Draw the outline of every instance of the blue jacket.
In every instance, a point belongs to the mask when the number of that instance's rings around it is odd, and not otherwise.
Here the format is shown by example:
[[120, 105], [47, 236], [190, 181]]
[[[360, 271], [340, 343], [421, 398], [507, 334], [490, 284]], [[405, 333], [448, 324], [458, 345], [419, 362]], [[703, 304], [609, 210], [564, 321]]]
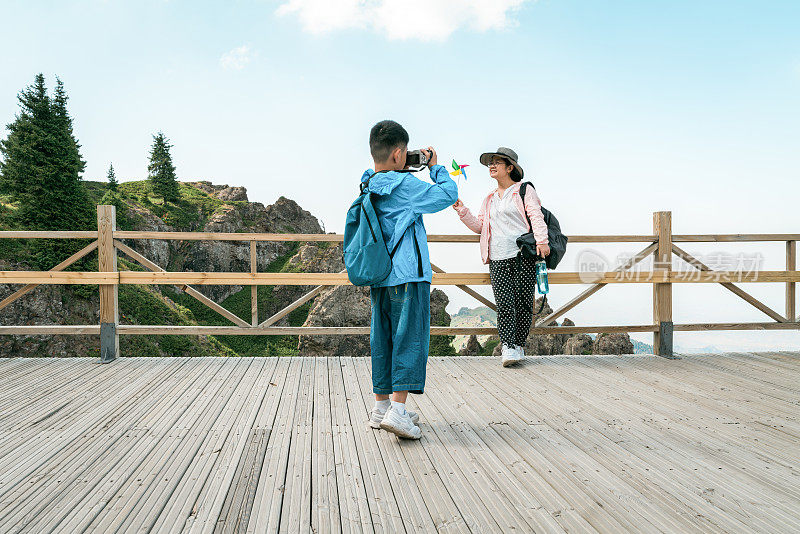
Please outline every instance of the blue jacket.
[[[422, 214], [438, 212], [452, 205], [458, 198], [457, 186], [443, 166], [434, 164], [429, 171], [433, 184], [422, 181], [411, 173], [391, 171], [378, 173], [369, 183], [369, 191], [376, 195], [373, 206], [379, 218], [385, 241], [389, 251], [396, 250], [393, 256], [393, 266], [390, 275], [382, 282], [373, 287], [382, 287], [398, 285], [410, 282], [426, 281], [430, 283], [432, 279], [432, 272], [430, 264], [426, 230], [422, 218]], [[362, 176], [361, 181], [366, 182], [375, 172], [369, 168]]]

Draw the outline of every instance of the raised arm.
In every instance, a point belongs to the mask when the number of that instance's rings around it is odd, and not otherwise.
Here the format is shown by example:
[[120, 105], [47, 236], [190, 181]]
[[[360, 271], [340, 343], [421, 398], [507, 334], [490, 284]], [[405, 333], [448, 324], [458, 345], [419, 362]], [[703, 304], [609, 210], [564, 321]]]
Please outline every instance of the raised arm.
[[483, 210], [480, 211], [477, 217], [466, 207], [460, 199], [453, 205], [462, 223], [474, 232], [480, 234], [482, 229], [484, 214]]
[[457, 199], [458, 195], [456, 183], [452, 179], [446, 169], [440, 165], [433, 165], [430, 170], [430, 176], [434, 183], [430, 184], [411, 176], [403, 182], [407, 185], [407, 192], [410, 203], [416, 214], [434, 213], [442, 210], [453, 204]]

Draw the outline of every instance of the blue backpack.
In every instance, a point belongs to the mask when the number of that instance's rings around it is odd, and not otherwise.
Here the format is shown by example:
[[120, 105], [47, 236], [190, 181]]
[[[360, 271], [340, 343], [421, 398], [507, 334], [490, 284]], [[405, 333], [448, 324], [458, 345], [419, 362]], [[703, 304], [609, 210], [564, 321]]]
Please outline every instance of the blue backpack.
[[360, 184], [361, 193], [348, 209], [345, 226], [343, 248], [343, 258], [349, 281], [356, 286], [370, 286], [380, 283], [388, 277], [392, 269], [392, 257], [394, 250], [390, 253], [385, 242], [380, 223], [374, 208], [368, 181]]

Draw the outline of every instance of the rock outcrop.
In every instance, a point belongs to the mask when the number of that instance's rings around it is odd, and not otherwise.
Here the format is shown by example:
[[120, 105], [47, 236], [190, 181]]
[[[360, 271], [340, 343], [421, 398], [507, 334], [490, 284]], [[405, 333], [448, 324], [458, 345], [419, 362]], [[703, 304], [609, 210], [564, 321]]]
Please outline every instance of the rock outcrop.
[[[369, 327], [371, 318], [370, 289], [348, 286], [337, 286], [323, 291], [316, 299], [303, 326], [314, 326], [343, 327], [356, 326]], [[301, 356], [349, 356], [370, 354], [369, 335], [327, 335], [323, 336], [299, 336], [299, 351]], [[448, 326], [451, 318], [445, 309], [450, 300], [441, 290], [435, 289], [431, 293], [431, 324]]]
[[200, 181], [196, 182], [184, 182], [188, 185], [190, 185], [207, 194], [222, 201], [240, 201], [247, 202], [248, 200], [246, 188], [242, 187], [223, 185], [215, 185], [208, 181]]
[[[135, 230], [148, 231], [193, 231], [235, 233], [247, 232], [268, 233], [322, 233], [322, 229], [317, 219], [292, 200], [281, 197], [273, 204], [268, 206], [255, 202], [248, 202], [245, 187], [214, 186], [208, 182], [192, 182], [187, 183], [224, 202], [200, 228], [176, 228], [168, 225], [161, 219], [145, 208], [133, 202], [127, 202], [128, 207], [136, 216]], [[126, 244], [160, 266], [171, 271], [210, 272], [250, 272], [250, 245], [246, 242], [198, 241], [126, 240]], [[256, 247], [257, 269], [263, 272], [278, 259], [292, 252], [297, 245], [291, 242], [259, 242]], [[218, 302], [241, 290], [242, 286], [212, 286], [205, 285], [196, 287], [199, 291]]]
[[[566, 354], [570, 355], [593, 354], [630, 354], [634, 353], [633, 343], [627, 333], [618, 333], [616, 334], [600, 334], [594, 339], [587, 334], [532, 334], [528, 336], [525, 345], [525, 355], [549, 355]], [[544, 308], [537, 318], [537, 322], [553, 311], [546, 303]], [[560, 326], [575, 326], [573, 321], [565, 317]], [[498, 344], [493, 351], [493, 355], [497, 356], [501, 355], [502, 345]], [[541, 304], [541, 298], [536, 300], [536, 310]], [[546, 326], [554, 326], [559, 323], [553, 321]]]
[[[330, 273], [336, 273], [344, 270], [341, 245], [334, 245], [325, 243], [317, 244], [304, 244], [287, 262], [284, 269], [289, 272]], [[281, 285], [272, 287], [272, 297], [266, 312], [271, 315], [313, 290], [315, 286], [302, 286]], [[276, 326], [287, 325], [287, 319], [283, 318], [277, 322]]]
[[[8, 325], [73, 324], [99, 324], [99, 298], [85, 298], [76, 292], [76, 288], [53, 285], [41, 285], [0, 311], [0, 324]], [[0, 357], [23, 357], [42, 356], [59, 357], [82, 356], [99, 356], [99, 339], [95, 336], [71, 335], [27, 335], [25, 336], [0, 336]], [[3, 299], [21, 287], [17, 285], [0, 284], [0, 295]], [[26, 266], [0, 260], [0, 270], [26, 270]]]
[[482, 348], [478, 340], [476, 335], [470, 335], [464, 348], [459, 351], [459, 355], [464, 356], [475, 356], [479, 355]]
[[600, 333], [594, 340], [592, 346], [592, 354], [631, 354], [635, 351], [629, 336], [627, 333]]
[[[370, 327], [370, 288], [347, 286], [336, 286], [324, 290], [316, 299], [303, 326], [324, 327]], [[311, 335], [299, 337], [299, 351], [301, 356], [348, 356], [365, 355], [370, 354], [369, 335]]]
[[[141, 181], [120, 184], [118, 200], [123, 207], [119, 209], [118, 220], [124, 221], [125, 229], [141, 231], [182, 231], [292, 233], [323, 233], [319, 220], [291, 200], [281, 196], [272, 206], [248, 202], [246, 189], [242, 187], [217, 186], [207, 182], [181, 183], [183, 200], [167, 207], [152, 202], [146, 195], [147, 185]], [[124, 240], [133, 249], [167, 270], [205, 272], [250, 272], [250, 246], [248, 242], [143, 240]], [[44, 285], [0, 311], [0, 323], [5, 324], [98, 324], [99, 305], [96, 287]], [[274, 270], [288, 259], [293, 271], [337, 272], [343, 269], [340, 247], [326, 247], [327, 243], [302, 246], [291, 242], [264, 242], [257, 245], [257, 267], [259, 271]], [[157, 286], [140, 288], [125, 294], [120, 290], [122, 323], [171, 324], [196, 324], [190, 311], [178, 306]], [[98, 336], [0, 336], [0, 357], [17, 356], [96, 356], [99, 352]], [[123, 336], [121, 343], [123, 354], [206, 355], [226, 353], [227, 349], [212, 338], [203, 336]], [[272, 314], [312, 288], [279, 285], [268, 299], [267, 312]], [[239, 291], [241, 286], [209, 286], [197, 285], [197, 289], [218, 302]], [[10, 294], [20, 286], [0, 285], [0, 299]], [[6, 263], [2, 270], [28, 270], [27, 266]], [[132, 309], [125, 297], [131, 298], [140, 309]], [[198, 192], [188, 192], [186, 186], [194, 187]], [[120, 254], [126, 262], [130, 259]]]
[[582, 355], [591, 354], [593, 341], [591, 337], [587, 334], [576, 334], [568, 338], [563, 347], [563, 354], [572, 355]]

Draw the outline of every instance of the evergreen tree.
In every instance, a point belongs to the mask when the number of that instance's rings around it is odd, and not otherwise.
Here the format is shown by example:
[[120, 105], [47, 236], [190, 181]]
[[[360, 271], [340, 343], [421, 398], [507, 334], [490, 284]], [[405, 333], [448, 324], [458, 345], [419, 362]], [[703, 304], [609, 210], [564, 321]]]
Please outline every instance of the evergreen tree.
[[6, 139], [0, 142], [0, 191], [8, 195], [18, 205], [13, 218], [19, 227], [34, 230], [75, 230], [92, 228], [96, 225], [93, 206], [82, 184], [81, 177], [85, 164], [80, 155], [80, 146], [73, 135], [72, 120], [67, 110], [67, 96], [62, 83], [58, 78], [53, 99], [48, 96], [44, 76], [38, 73], [32, 85], [22, 90], [18, 96], [20, 111], [13, 122], [7, 126], [9, 133]]
[[118, 185], [118, 181], [117, 181], [113, 167], [113, 164], [110, 165], [107, 175], [108, 184], [107, 184], [109, 191], [117, 191]]
[[179, 186], [176, 179], [175, 170], [170, 153], [172, 146], [162, 132], [157, 133], [159, 134], [153, 136], [154, 141], [150, 153], [150, 162], [148, 165], [148, 179], [150, 182], [153, 193], [162, 197], [164, 201], [175, 202], [180, 199]]

